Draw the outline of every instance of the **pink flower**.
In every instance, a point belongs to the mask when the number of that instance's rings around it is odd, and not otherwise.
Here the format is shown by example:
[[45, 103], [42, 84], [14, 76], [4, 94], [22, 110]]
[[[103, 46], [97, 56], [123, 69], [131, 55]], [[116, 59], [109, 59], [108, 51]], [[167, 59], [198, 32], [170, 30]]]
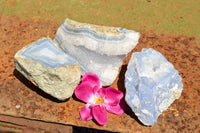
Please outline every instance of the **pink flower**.
[[123, 93], [111, 87], [105, 88], [100, 88], [100, 81], [97, 75], [96, 75], [92, 73], [86, 73], [82, 78], [82, 83], [78, 86], [76, 87], [75, 92], [76, 97], [83, 101], [87, 103], [84, 107], [80, 112], [80, 115], [83, 121], [84, 119], [85, 121], [90, 120], [93, 118], [101, 125], [103, 125], [107, 123], [108, 116], [107, 111], [108, 111], [115, 114], [120, 115], [124, 112], [126, 105], [125, 107], [125, 103], [122, 99], [123, 97]]

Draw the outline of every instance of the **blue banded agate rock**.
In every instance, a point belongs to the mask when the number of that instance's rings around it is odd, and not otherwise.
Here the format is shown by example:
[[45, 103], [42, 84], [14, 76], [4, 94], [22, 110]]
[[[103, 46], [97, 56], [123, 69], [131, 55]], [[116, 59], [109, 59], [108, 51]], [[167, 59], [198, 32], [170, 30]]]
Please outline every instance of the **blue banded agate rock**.
[[154, 125], [157, 121], [158, 116], [171, 105], [174, 101], [180, 97], [183, 89], [182, 79], [178, 72], [170, 62], [168, 62], [166, 58], [159, 52], [152, 49], [147, 49], [145, 48], [140, 52], [133, 53], [127, 68], [125, 75], [125, 80], [126, 94], [125, 99], [127, 103], [131, 108], [141, 122], [145, 125]]
[[55, 40], [65, 52], [69, 54], [75, 58], [80, 63], [82, 75], [88, 72], [94, 73], [98, 75], [101, 81], [102, 85], [108, 85], [112, 84], [116, 77], [118, 73], [119, 68], [122, 64], [124, 59], [133, 48], [137, 45], [140, 35], [139, 33], [132, 30], [128, 30], [124, 28], [120, 28], [103, 26], [93, 25], [94, 24], [81, 23], [68, 19], [66, 19], [56, 32]]
[[37, 41], [30, 44], [18, 51], [15, 56], [15, 65], [16, 69], [20, 72], [29, 80], [45, 92], [60, 100], [64, 100], [70, 97], [73, 93], [75, 88], [78, 84], [80, 81], [81, 72], [80, 71], [80, 67], [77, 61], [73, 58], [65, 53], [60, 49], [56, 46], [56, 42], [55, 44], [51, 39], [47, 38], [42, 38]]

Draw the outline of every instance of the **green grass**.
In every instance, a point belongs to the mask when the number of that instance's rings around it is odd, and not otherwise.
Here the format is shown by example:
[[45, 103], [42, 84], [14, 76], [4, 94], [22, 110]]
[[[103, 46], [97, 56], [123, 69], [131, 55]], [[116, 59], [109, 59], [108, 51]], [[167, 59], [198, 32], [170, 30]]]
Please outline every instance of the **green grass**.
[[123, 28], [133, 29], [137, 31], [149, 31], [153, 30], [157, 33], [174, 34], [178, 34], [192, 36], [196, 36], [200, 41], [200, 0], [151, 0], [151, 2], [147, 2], [147, 0], [0, 0], [0, 16], [17, 16], [21, 18], [27, 18], [39, 20], [48, 20], [55, 21], [61, 23], [68, 17], [77, 21], [98, 24], [103, 25], [125, 27]]

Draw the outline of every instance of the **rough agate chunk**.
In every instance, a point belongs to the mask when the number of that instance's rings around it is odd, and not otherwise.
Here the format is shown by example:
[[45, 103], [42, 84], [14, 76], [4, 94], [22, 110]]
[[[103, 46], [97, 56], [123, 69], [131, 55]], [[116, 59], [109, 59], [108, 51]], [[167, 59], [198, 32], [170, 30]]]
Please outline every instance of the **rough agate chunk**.
[[75, 88], [78, 84], [80, 80], [81, 73], [80, 71], [80, 67], [76, 60], [62, 51], [62, 50], [58, 48], [52, 40], [48, 38], [43, 38], [26, 46], [16, 53], [15, 58], [15, 66], [18, 71], [19, 71], [29, 80], [45, 92], [60, 100], [64, 100], [70, 97], [73, 93]]
[[152, 125], [156, 123], [158, 116], [172, 104], [174, 100], [178, 99], [181, 95], [182, 89], [183, 91], [183, 86], [182, 79], [178, 72], [171, 63], [167, 61], [165, 57], [160, 53], [152, 49], [148, 49], [144, 48], [141, 52], [133, 53], [126, 72], [125, 77], [126, 94], [125, 99], [127, 103], [131, 108], [132, 110], [143, 124], [148, 125]]
[[98, 75], [103, 85], [110, 85], [115, 79], [118, 73], [118, 69], [122, 64], [124, 59], [127, 55], [137, 44], [140, 36], [139, 33], [132, 30], [128, 30], [123, 28], [100, 26], [91, 24], [81, 23], [68, 19], [66, 19], [63, 24], [59, 28], [55, 36], [55, 40], [60, 46], [63, 50], [78, 60], [78, 61], [81, 66], [81, 71], [83, 75], [87, 72], [91, 72]]

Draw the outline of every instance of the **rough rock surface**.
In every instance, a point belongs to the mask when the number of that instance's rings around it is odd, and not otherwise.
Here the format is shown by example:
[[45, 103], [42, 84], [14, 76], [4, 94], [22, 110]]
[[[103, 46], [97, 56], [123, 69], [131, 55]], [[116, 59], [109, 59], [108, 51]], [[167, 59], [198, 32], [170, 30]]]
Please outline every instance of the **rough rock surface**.
[[59, 28], [55, 36], [55, 40], [60, 46], [63, 50], [78, 60], [78, 61], [81, 66], [81, 71], [83, 75], [87, 72], [91, 72], [98, 75], [103, 85], [109, 85], [113, 83], [118, 74], [119, 68], [122, 64], [124, 59], [133, 48], [137, 45], [140, 35], [139, 33], [132, 30], [128, 30], [124, 28], [120, 28], [103, 26], [93, 25], [94, 24], [81, 23], [68, 19], [66, 19], [63, 24]]
[[80, 80], [80, 74], [81, 76], [80, 67], [76, 60], [71, 57], [58, 48], [52, 40], [48, 38], [43, 38], [39, 40], [28, 45], [17, 52], [15, 56], [15, 66], [18, 71], [19, 71], [29, 80], [45, 92], [60, 100], [64, 100], [72, 96], [73, 93], [75, 88], [78, 84]]
[[160, 53], [152, 49], [147, 49], [145, 48], [140, 52], [133, 53], [133, 54], [129, 63], [125, 77], [126, 95], [125, 99], [128, 104], [141, 122], [146, 125], [154, 125], [157, 121], [158, 116], [171, 105], [174, 101], [180, 97], [183, 87], [182, 79], [178, 72], [171, 63], [167, 61], [165, 57]]

